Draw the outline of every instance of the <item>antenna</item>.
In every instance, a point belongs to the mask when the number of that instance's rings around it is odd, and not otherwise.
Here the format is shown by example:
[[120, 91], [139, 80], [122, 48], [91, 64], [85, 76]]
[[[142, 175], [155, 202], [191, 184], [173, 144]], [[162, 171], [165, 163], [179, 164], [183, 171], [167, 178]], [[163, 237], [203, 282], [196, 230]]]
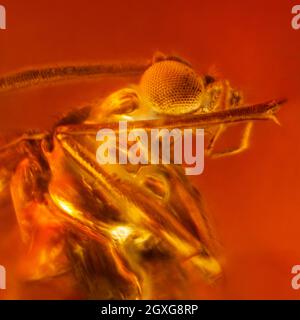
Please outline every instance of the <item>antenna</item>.
[[110, 76], [121, 77], [127, 77], [141, 75], [146, 70], [149, 65], [148, 63], [138, 63], [134, 62], [122, 63], [102, 63], [94, 64], [72, 65], [39, 68], [35, 69], [29, 69], [5, 75], [0, 77], [0, 92], [19, 89], [21, 88], [38, 86], [55, 82], [75, 80], [81, 78], [106, 77]]

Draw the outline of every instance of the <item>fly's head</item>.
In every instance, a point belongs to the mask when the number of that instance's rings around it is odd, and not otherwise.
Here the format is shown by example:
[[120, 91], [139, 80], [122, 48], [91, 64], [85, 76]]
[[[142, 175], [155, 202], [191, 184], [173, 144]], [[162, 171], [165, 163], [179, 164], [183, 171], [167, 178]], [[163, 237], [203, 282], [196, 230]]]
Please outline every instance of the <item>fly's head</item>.
[[228, 81], [220, 81], [209, 75], [201, 76], [194, 70], [190, 64], [183, 60], [175, 57], [157, 57], [142, 75], [139, 84], [130, 88], [122, 89], [112, 94], [91, 112], [90, 122], [99, 121], [105, 119], [112, 121], [119, 119], [127, 120], [160, 118], [173, 117], [180, 117], [192, 114], [205, 114], [216, 111], [241, 105], [243, 99], [241, 93], [236, 90], [232, 89]]

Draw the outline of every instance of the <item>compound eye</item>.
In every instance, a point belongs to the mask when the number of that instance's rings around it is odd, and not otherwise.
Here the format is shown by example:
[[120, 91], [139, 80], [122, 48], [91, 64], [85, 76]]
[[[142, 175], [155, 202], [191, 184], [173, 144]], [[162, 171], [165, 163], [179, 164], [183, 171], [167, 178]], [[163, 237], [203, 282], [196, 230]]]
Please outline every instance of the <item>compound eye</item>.
[[140, 82], [141, 94], [145, 103], [151, 106], [156, 113], [170, 115], [180, 115], [195, 112], [200, 107], [204, 85], [202, 80], [191, 67], [181, 62], [169, 60], [166, 60], [155, 63], [145, 71]]

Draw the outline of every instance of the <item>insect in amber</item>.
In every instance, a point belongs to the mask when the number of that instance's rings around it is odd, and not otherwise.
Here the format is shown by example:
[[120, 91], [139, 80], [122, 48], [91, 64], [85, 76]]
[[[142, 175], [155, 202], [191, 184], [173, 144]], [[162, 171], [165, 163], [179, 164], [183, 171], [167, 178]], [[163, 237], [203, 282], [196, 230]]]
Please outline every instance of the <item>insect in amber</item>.
[[[113, 93], [97, 105], [73, 110], [59, 120], [49, 132], [28, 131], [0, 147], [0, 185], [1, 199], [11, 196], [22, 238], [28, 246], [28, 254], [23, 277], [29, 281], [40, 281], [70, 273], [89, 297], [110, 299], [149, 298], [158, 297], [155, 292], [165, 279], [161, 274], [172, 273], [166, 286], [171, 291], [164, 296], [182, 298], [180, 283], [186, 280], [186, 265], [193, 266], [208, 282], [220, 277], [221, 271], [220, 263], [216, 254], [214, 240], [199, 192], [188, 180], [181, 165], [99, 165], [95, 159], [96, 134], [100, 127], [117, 129], [119, 120], [128, 120], [128, 128], [205, 128], [208, 137], [206, 155], [215, 157], [236, 154], [247, 148], [253, 121], [273, 119], [283, 100], [276, 100], [255, 105], [244, 106], [241, 94], [232, 88], [227, 80], [217, 80], [210, 76], [199, 76], [189, 64], [180, 58], [158, 54], [151, 62], [143, 64], [127, 63], [61, 67], [25, 71], [0, 77], [0, 91], [14, 90], [25, 87], [92, 76], [119, 76], [142, 75], [139, 84]], [[236, 148], [215, 152], [215, 143], [230, 124], [245, 123], [240, 145]]]

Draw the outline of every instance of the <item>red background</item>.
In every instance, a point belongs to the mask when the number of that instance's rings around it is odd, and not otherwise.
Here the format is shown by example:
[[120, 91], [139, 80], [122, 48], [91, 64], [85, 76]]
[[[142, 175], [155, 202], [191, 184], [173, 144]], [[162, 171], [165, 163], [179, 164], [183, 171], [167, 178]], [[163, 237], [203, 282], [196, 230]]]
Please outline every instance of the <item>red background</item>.
[[[292, 265], [300, 264], [299, 242], [300, 202], [299, 188], [300, 174], [299, 125], [300, 32], [291, 28], [291, 8], [297, 2], [284, 0], [260, 1], [255, 0], [233, 1], [162, 1], [114, 1], [26, 0], [1, 0], [7, 11], [7, 31], [0, 31], [0, 74], [28, 66], [53, 65], [65, 62], [89, 62], [103, 60], [124, 60], [147, 59], [157, 50], [167, 53], [175, 53], [192, 62], [198, 72], [206, 72], [213, 67], [224, 77], [228, 79], [245, 93], [247, 102], [257, 102], [284, 96], [290, 100], [279, 113], [281, 127], [270, 122], [256, 123], [252, 139], [251, 148], [242, 154], [225, 159], [207, 160], [204, 174], [196, 179], [204, 196], [225, 256], [225, 280], [218, 294], [211, 297], [232, 298], [300, 298], [300, 292], [293, 290], [290, 285]], [[18, 128], [44, 128], [50, 125], [57, 114], [64, 110], [91, 101], [120, 86], [112, 82], [93, 81], [12, 93], [0, 94], [0, 131], [5, 132]], [[7, 266], [9, 273], [20, 250], [18, 234], [14, 231], [14, 218], [2, 210], [0, 214], [0, 263]], [[36, 297], [29, 292], [20, 294], [11, 289], [0, 293], [5, 298]], [[8, 276], [8, 288], [15, 288], [14, 278], [12, 272]], [[59, 297], [59, 293], [50, 290], [45, 297]], [[195, 289], [195, 297], [204, 295]]]

